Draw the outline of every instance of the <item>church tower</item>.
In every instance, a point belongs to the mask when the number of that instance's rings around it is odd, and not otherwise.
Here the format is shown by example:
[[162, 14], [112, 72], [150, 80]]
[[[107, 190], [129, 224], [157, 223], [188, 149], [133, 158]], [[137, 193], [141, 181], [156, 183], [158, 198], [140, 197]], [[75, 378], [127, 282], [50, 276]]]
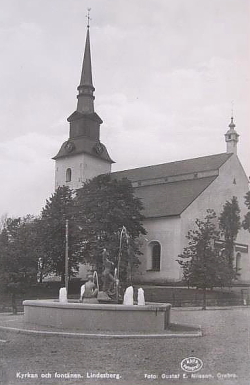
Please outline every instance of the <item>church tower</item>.
[[111, 164], [114, 163], [110, 157], [105, 146], [100, 141], [100, 127], [102, 120], [96, 113], [94, 109], [94, 93], [95, 89], [92, 80], [92, 67], [91, 62], [90, 39], [89, 26], [88, 24], [80, 84], [77, 89], [78, 91], [77, 100], [77, 108], [75, 112], [69, 116], [68, 121], [70, 125], [69, 139], [63, 143], [57, 155], [53, 158], [56, 162], [55, 169], [55, 189], [62, 185], [66, 185], [73, 189], [77, 189], [81, 187], [85, 181], [93, 178], [98, 175], [111, 172]]
[[225, 140], [227, 144], [227, 153], [233, 153], [237, 155], [237, 146], [239, 135], [236, 131], [235, 129], [235, 125], [233, 119], [233, 117], [231, 117], [231, 121], [229, 125], [229, 130], [226, 132], [225, 136]]

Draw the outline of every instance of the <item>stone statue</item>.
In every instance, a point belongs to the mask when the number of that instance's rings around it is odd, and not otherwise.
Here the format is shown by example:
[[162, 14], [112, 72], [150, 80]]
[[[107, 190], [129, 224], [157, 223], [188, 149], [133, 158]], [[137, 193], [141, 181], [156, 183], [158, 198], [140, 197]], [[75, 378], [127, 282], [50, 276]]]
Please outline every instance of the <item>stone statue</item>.
[[103, 280], [103, 292], [104, 292], [110, 296], [114, 295], [114, 285], [116, 284], [116, 280], [112, 274], [111, 271], [112, 267], [113, 269], [114, 264], [109, 258], [109, 254], [105, 248], [102, 253], [102, 260], [104, 269], [102, 274]]
[[98, 293], [98, 287], [97, 289], [95, 282], [94, 284], [94, 279], [92, 274], [88, 274], [87, 279], [88, 277], [88, 281], [83, 286], [85, 287], [81, 287], [81, 294], [80, 301], [84, 303], [98, 303], [97, 297]]

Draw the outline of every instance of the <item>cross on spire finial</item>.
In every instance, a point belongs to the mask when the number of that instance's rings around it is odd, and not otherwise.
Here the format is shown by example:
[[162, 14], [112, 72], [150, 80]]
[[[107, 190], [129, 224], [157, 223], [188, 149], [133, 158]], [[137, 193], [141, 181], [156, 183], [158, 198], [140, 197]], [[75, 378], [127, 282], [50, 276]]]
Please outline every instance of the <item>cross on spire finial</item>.
[[87, 22], [87, 28], [91, 27], [90, 26], [90, 20], [93, 20], [90, 18], [90, 14], [91, 8], [88, 8], [87, 11], [87, 16], [86, 14]]

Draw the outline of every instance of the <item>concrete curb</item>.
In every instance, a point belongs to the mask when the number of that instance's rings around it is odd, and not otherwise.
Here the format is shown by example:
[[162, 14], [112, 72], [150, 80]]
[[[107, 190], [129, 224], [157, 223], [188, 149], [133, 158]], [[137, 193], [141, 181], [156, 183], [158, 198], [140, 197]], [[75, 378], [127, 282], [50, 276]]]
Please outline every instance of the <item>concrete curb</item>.
[[[136, 339], [155, 338], [153, 339], [162, 338], [187, 338], [202, 337], [201, 325], [183, 325], [174, 323], [172, 325], [187, 327], [187, 326], [196, 328], [195, 331], [186, 332], [180, 331], [164, 333], [144, 333], [146, 334], [138, 333], [122, 333], [102, 332], [96, 333], [80, 332], [82, 331], [77, 332], [66, 330], [67, 331], [53, 330], [49, 330], [38, 328], [38, 326], [33, 328], [29, 328], [29, 325], [24, 325], [22, 322], [23, 314], [20, 314], [13, 319], [11, 314], [6, 315], [2, 316], [0, 315], [0, 331], [17, 333], [18, 334], [25, 334], [36, 335], [69, 337], [71, 338], [82, 337], [92, 339], [102, 338], [129, 339]], [[1, 325], [3, 319], [5, 322], [15, 322], [15, 326], [14, 324], [13, 327]]]
[[201, 337], [202, 333], [201, 329], [196, 332], [190, 333], [179, 333], [145, 334], [115, 334], [93, 333], [86, 333], [66, 332], [52, 331], [34, 330], [30, 329], [14, 328], [10, 327], [0, 326], [0, 331], [13, 332], [20, 334], [25, 334], [40, 335], [49, 336], [76, 337], [81, 337], [93, 339], [100, 338], [107, 338], [111, 339], [113, 338], [120, 339], [129, 338], [133, 339], [138, 338], [136, 339], [155, 338], [153, 339], [160, 338], [188, 338]]

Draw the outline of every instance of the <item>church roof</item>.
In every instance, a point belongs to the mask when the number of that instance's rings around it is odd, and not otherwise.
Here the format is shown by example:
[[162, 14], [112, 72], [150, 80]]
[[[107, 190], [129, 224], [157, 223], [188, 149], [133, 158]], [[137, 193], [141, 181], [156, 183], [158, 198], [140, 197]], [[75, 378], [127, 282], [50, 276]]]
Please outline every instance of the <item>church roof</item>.
[[110, 157], [106, 148], [105, 145], [98, 141], [92, 140], [90, 138], [83, 136], [76, 138], [71, 138], [67, 141], [63, 143], [59, 151], [55, 157], [52, 158], [56, 160], [56, 159], [60, 158], [74, 156], [80, 154], [88, 154], [95, 157], [102, 159], [110, 163], [115, 163]]
[[179, 175], [188, 173], [213, 170], [218, 169], [223, 165], [232, 154], [233, 153], [222, 153], [219, 154], [184, 160], [143, 167], [114, 172], [112, 172], [112, 175], [120, 179], [123, 178], [128, 178], [131, 182], [144, 180], [168, 176]]
[[174, 216], [178, 216], [216, 179], [216, 175], [211, 177], [203, 178], [199, 179], [178, 181], [178, 182], [144, 186], [136, 188], [135, 192], [137, 197], [141, 198], [144, 206], [144, 210], [143, 214], [148, 218], [157, 217]]
[[135, 188], [135, 193], [137, 197], [141, 198], [144, 206], [144, 215], [148, 218], [153, 217], [176, 216], [181, 214], [218, 176], [218, 169], [233, 155], [229, 153], [223, 153], [214, 155], [162, 164], [122, 171], [112, 172], [112, 177], [117, 179], [128, 178], [132, 183]]
[[85, 47], [83, 62], [82, 69], [80, 84], [80, 86], [83, 85], [89, 85], [93, 86], [92, 79], [92, 67], [91, 62], [90, 43], [90, 39], [89, 28], [88, 26], [87, 31]]
[[68, 123], [69, 122], [77, 120], [80, 120], [85, 117], [86, 117], [90, 120], [92, 120], [98, 122], [100, 124], [104, 123], [97, 113], [92, 113], [84, 114], [78, 111], [74, 111], [67, 119]]

